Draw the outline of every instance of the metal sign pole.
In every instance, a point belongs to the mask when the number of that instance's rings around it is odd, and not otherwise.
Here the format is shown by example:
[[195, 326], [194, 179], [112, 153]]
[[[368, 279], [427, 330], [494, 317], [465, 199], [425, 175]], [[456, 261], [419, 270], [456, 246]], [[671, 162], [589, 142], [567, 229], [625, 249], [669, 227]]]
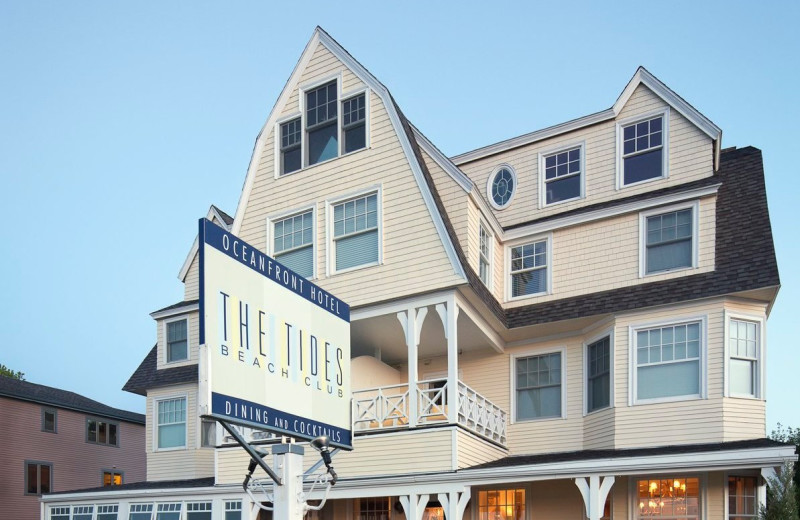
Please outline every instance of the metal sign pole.
[[302, 499], [303, 495], [303, 459], [304, 451], [303, 447], [295, 444], [279, 444], [272, 447], [273, 459], [273, 465], [282, 481], [282, 485], [274, 485], [273, 520], [302, 520], [305, 513], [305, 503]]

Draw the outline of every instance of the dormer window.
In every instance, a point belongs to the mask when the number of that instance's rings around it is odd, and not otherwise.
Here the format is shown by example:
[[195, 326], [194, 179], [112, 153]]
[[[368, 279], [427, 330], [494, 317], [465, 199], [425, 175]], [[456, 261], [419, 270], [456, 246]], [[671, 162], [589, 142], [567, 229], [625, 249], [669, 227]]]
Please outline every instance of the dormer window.
[[656, 115], [651, 114], [643, 118], [618, 122], [619, 170], [618, 187], [622, 187], [661, 178], [667, 177], [668, 153], [668, 122], [669, 112], [666, 110]]
[[584, 193], [583, 143], [539, 155], [540, 181], [540, 207], [582, 198]]
[[306, 92], [306, 130], [308, 142], [308, 166], [336, 157], [338, 153], [338, 134], [337, 83], [334, 81]]

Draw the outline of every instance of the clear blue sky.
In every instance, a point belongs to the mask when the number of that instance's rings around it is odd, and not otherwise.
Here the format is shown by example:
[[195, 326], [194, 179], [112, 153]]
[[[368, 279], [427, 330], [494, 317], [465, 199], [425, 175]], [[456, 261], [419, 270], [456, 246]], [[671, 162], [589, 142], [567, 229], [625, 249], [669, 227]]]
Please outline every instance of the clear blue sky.
[[446, 153], [451, 155], [610, 107], [639, 64], [645, 66], [723, 129], [723, 146], [757, 145], [764, 153], [771, 216], [783, 286], [769, 323], [768, 428], [779, 422], [800, 427], [800, 408], [797, 403], [800, 350], [792, 333], [800, 296], [796, 210], [799, 189], [796, 154], [800, 116], [796, 92], [800, 63], [796, 34], [800, 3], [705, 2], [553, 3], [420, 2], [298, 3], [279, 12], [268, 8], [276, 2], [0, 2], [0, 189], [5, 217], [0, 246], [0, 362], [25, 373], [30, 381], [72, 390], [115, 406], [143, 412], [145, 399], [119, 390], [155, 342], [156, 328], [148, 313], [183, 298], [177, 275], [196, 234], [196, 221], [213, 203], [234, 214], [255, 138], [317, 23], [322, 26], [388, 87], [408, 117]]

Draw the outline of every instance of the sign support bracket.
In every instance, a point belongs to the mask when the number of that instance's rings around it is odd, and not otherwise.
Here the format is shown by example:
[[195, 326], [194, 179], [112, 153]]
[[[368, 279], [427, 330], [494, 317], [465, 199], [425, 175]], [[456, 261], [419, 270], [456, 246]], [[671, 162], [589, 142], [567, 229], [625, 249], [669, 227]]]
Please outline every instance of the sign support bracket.
[[245, 450], [250, 455], [252, 460], [262, 468], [278, 486], [282, 486], [283, 484], [282, 480], [263, 459], [264, 454], [261, 454], [242, 437], [238, 430], [232, 427], [226, 421], [216, 418], [215, 418], [223, 427]]

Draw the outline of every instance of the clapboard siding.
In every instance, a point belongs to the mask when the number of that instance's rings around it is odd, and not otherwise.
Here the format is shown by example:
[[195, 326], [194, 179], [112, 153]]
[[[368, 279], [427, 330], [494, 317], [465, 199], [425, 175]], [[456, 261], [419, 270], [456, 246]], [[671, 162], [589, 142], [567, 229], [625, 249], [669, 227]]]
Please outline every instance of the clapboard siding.
[[[160, 388], [147, 391], [146, 411], [147, 423], [146, 431], [147, 481], [178, 479], [187, 479], [214, 476], [214, 449], [200, 448], [199, 429], [199, 413], [197, 405], [197, 384], [187, 384]], [[167, 451], [155, 451], [156, 424], [157, 425], [156, 401], [173, 397], [187, 397], [187, 421], [186, 425], [187, 433], [187, 441], [186, 448]]]
[[[502, 211], [495, 211], [496, 216], [504, 227], [616, 198], [654, 190], [707, 177], [713, 175], [713, 144], [709, 138], [675, 110], [670, 110], [669, 178], [616, 190], [616, 124], [613, 120], [597, 124], [568, 133], [459, 165], [481, 190], [485, 190], [489, 176], [498, 164], [507, 163], [514, 167], [518, 178], [517, 191], [510, 206]], [[539, 176], [538, 153], [545, 151], [585, 141], [585, 175], [586, 198], [579, 200], [539, 208]], [[644, 85], [639, 85], [616, 120], [621, 120], [665, 108], [666, 104]]]
[[508, 455], [507, 450], [502, 449], [476, 436], [458, 428], [456, 441], [457, 445], [457, 469], [461, 469], [496, 460]]

